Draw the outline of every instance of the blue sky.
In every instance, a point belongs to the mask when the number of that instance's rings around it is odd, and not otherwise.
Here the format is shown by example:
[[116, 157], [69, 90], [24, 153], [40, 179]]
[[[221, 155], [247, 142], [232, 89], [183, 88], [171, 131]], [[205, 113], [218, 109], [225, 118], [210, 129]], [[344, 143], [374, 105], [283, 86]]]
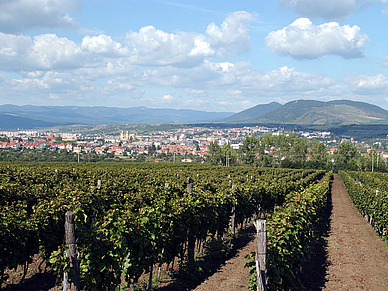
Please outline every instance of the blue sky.
[[104, 106], [124, 107], [145, 106], [155, 108], [195, 109], [209, 111], [240, 111], [256, 105], [276, 101], [282, 103], [298, 99], [331, 100], [346, 99], [371, 103], [388, 109], [388, 0], [324, 0], [223, 1], [153, 0], [134, 1], [114, 0], [6, 0], [0, 2], [0, 104], [39, 105]]

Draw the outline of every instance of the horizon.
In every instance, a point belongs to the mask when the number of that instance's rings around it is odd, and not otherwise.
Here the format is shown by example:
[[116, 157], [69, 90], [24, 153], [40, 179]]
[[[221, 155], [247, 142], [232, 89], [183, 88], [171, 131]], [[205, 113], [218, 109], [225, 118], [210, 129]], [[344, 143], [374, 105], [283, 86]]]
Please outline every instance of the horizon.
[[65, 2], [44, 2], [37, 0], [11, 0], [0, 4], [0, 104], [43, 106], [106, 107], [130, 108], [145, 107], [152, 109], [187, 109], [211, 112], [240, 112], [257, 105], [277, 102], [283, 105], [293, 100], [309, 100], [322, 101], [345, 100], [365, 102], [388, 110], [388, 54], [385, 49], [388, 44], [385, 29], [388, 25], [388, 3], [383, 0], [371, 0], [367, 3], [357, 0], [342, 1], [328, 0], [266, 1], [260, 4], [254, 1], [234, 2], [179, 0], [181, 1], [148, 0], [134, 3], [121, 0], [113, 1], [69, 0]]
[[[229, 113], [236, 114], [260, 105], [268, 105], [272, 103], [277, 103], [283, 106], [290, 102], [303, 101], [316, 101], [325, 103], [337, 101], [344, 101], [359, 102], [380, 107], [381, 108], [388, 111], [388, 110], [379, 106], [365, 101], [361, 101], [345, 99], [337, 99], [325, 101], [324, 100], [304, 99], [294, 99], [296, 100], [291, 100], [283, 104], [279, 102], [273, 101], [267, 103], [257, 104], [252, 106], [252, 107], [235, 112], [233, 111], [215, 111], [195, 109], [183, 108], [178, 108], [156, 107], [139, 106], [125, 107], [110, 106], [98, 105], [89, 105], [91, 106], [85, 105], [35, 105], [31, 104], [19, 105], [9, 103], [5, 104], [0, 104], [0, 106], [21, 106], [44, 107], [75, 107], [94, 108], [98, 107], [109, 108], [123, 109], [142, 108], [150, 109], [165, 110], [188, 110], [205, 112], [212, 113], [212, 112], [217, 113]], [[6, 111], [1, 113], [7, 113]]]

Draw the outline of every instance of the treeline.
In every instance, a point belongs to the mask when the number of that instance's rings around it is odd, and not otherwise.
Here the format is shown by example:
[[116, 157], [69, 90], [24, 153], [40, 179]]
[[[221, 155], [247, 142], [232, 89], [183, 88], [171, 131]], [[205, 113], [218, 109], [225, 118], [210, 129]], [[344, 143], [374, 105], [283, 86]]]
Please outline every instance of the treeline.
[[330, 149], [322, 142], [298, 137], [294, 134], [283, 134], [277, 135], [267, 134], [259, 139], [254, 136], [246, 138], [242, 146], [237, 150], [233, 149], [229, 143], [221, 146], [215, 141], [210, 144], [209, 149], [209, 156], [206, 160], [214, 165], [245, 165], [261, 167], [290, 168], [297, 168], [331, 170], [336, 172], [339, 170], [353, 170], [378, 171], [383, 172], [387, 171], [387, 166], [381, 154], [374, 149], [368, 154], [362, 155], [356, 146], [349, 141], [341, 143], [336, 151], [330, 154]]

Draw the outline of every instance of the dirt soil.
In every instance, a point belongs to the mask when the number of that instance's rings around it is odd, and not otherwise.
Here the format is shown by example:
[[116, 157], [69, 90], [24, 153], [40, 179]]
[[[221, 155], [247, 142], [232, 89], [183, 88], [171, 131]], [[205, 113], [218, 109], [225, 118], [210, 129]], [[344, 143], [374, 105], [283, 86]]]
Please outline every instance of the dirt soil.
[[247, 261], [244, 257], [254, 251], [256, 246], [256, 241], [257, 240], [253, 239], [244, 247], [237, 252], [236, 255], [227, 261], [225, 263], [219, 270], [210, 277], [203, 282], [196, 288], [194, 290], [198, 291], [217, 290], [248, 290], [248, 283], [250, 279], [249, 269], [244, 267]]
[[[384, 290], [388, 290], [388, 250], [386, 242], [381, 241], [372, 228], [352, 204], [342, 181], [338, 175], [334, 175], [331, 194], [328, 205], [326, 217], [322, 222], [326, 230], [313, 249], [314, 255], [302, 268], [302, 281], [308, 290]], [[197, 283], [185, 284], [179, 288], [171, 286], [165, 286], [159, 289], [164, 291], [173, 290], [194, 290], [199, 291], [214, 290], [248, 290], [249, 270], [244, 267], [246, 261], [245, 256], [255, 250], [255, 240], [253, 239], [234, 252], [233, 256], [220, 265], [208, 278], [204, 279]], [[47, 283], [56, 278], [52, 275], [46, 278], [38, 278], [34, 276], [21, 285], [8, 285], [6, 289], [15, 290], [48, 290], [49, 288], [40, 285], [42, 279]], [[38, 273], [38, 277], [44, 275]]]
[[[388, 291], [388, 245], [379, 238], [371, 227], [352, 204], [342, 180], [338, 175], [334, 176], [325, 224], [328, 231], [318, 241], [314, 249], [315, 255], [303, 268], [303, 282], [308, 290], [359, 290]], [[249, 272], [244, 266], [246, 260], [243, 256], [255, 250], [255, 241], [251, 242], [239, 251], [236, 256], [226, 262], [221, 269], [196, 288], [195, 291], [214, 290], [248, 290]]]
[[327, 268], [325, 276], [325, 283], [322, 290], [388, 290], [388, 250], [386, 242], [382, 242], [370, 225], [358, 212], [352, 203], [348, 195], [345, 187], [340, 177], [335, 174], [332, 189], [332, 213], [330, 219], [330, 230], [329, 235], [325, 240], [325, 245], [327, 256]]

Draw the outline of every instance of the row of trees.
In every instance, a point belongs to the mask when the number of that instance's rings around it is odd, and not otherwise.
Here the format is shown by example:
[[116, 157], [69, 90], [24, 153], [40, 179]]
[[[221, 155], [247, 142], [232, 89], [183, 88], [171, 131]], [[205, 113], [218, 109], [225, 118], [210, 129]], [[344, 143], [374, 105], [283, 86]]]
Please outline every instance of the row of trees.
[[224, 165], [235, 165], [239, 164], [246, 165], [264, 167], [303, 168], [322, 169], [338, 171], [339, 169], [352, 170], [362, 170], [386, 171], [387, 169], [385, 162], [380, 155], [374, 150], [370, 154], [362, 156], [356, 147], [350, 142], [345, 142], [340, 144], [337, 151], [330, 155], [329, 150], [325, 144], [316, 140], [308, 140], [303, 138], [299, 138], [294, 134], [286, 134], [276, 135], [268, 134], [258, 139], [255, 136], [247, 137], [239, 150], [234, 150], [228, 143], [220, 147], [216, 142], [212, 142], [209, 147], [209, 157], [207, 161], [213, 164]]

